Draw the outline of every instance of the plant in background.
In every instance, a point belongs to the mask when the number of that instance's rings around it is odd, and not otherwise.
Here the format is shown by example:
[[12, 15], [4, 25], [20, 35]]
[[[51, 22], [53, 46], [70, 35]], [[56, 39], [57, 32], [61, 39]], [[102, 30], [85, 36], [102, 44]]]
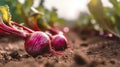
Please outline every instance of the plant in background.
[[116, 0], [109, 0], [110, 2], [113, 6], [114, 7], [103, 7], [101, 0], [91, 0], [88, 4], [88, 6], [89, 10], [96, 21], [102, 29], [111, 33], [118, 37], [120, 37], [120, 12], [119, 14], [120, 10], [120, 1]]
[[88, 14], [84, 12], [83, 11], [79, 17], [79, 19], [75, 21], [75, 31], [81, 32], [79, 33], [82, 34], [86, 34], [90, 33], [92, 35], [98, 34], [98, 33], [101, 29], [99, 26], [91, 16], [91, 15]]

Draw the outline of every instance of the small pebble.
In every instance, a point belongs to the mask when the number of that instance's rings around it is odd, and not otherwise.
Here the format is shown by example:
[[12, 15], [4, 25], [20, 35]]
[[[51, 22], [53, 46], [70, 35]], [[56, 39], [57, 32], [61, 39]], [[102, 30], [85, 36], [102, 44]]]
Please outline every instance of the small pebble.
[[112, 64], [115, 64], [115, 61], [114, 60], [110, 60], [111, 65]]
[[87, 47], [89, 45], [85, 43], [81, 43], [83, 44], [80, 44], [80, 46]]
[[20, 56], [18, 52], [16, 51], [12, 52], [10, 55], [11, 57], [16, 59], [20, 59]]

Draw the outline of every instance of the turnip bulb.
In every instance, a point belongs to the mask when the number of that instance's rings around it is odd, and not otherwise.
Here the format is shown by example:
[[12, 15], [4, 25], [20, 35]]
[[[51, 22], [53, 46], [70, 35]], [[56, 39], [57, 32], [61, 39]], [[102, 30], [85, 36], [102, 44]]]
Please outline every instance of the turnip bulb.
[[63, 50], [67, 48], [67, 41], [66, 37], [62, 34], [57, 34], [53, 36], [51, 42], [52, 47], [56, 50]]
[[39, 31], [33, 31], [32, 33], [32, 31], [29, 33], [23, 32], [21, 31], [8, 26], [7, 25], [3, 23], [2, 19], [0, 17], [0, 30], [2, 30], [11, 34], [19, 36], [25, 39], [25, 43], [24, 46], [25, 44], [25, 49], [27, 52], [29, 54], [33, 56], [36, 56], [41, 53], [47, 50], [49, 50], [49, 48], [48, 48], [50, 44], [50, 39], [48, 35], [43, 32]]
[[33, 57], [40, 55], [38, 54], [42, 54], [46, 52], [49, 52], [53, 54], [61, 55], [61, 53], [54, 51], [57, 50], [63, 50], [67, 48], [67, 41], [66, 37], [62, 34], [60, 33], [55, 35], [51, 35], [41, 31], [32, 31], [32, 30], [27, 28], [27, 27], [22, 26], [18, 24], [14, 24], [14, 25], [18, 25], [17, 26], [22, 28], [26, 31], [28, 32], [26, 32], [22, 31], [14, 28], [15, 27], [10, 27], [3, 23], [2, 19], [0, 17], [0, 30], [2, 30], [13, 35], [16, 35], [21, 37], [25, 39], [25, 44], [24, 44], [26, 52], [32, 56], [35, 56]]
[[48, 35], [43, 32], [38, 31], [38, 32], [31, 33], [29, 37], [26, 38], [25, 43], [25, 49], [30, 55], [35, 56], [36, 56], [46, 51], [48, 51], [49, 46], [50, 42], [50, 37], [49, 39]]

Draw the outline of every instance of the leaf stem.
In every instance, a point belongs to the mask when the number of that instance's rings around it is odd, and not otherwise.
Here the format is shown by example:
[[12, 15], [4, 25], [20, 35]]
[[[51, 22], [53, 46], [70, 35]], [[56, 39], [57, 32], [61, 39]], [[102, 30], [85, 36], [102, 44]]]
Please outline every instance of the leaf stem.
[[0, 17], [0, 29], [4, 31], [12, 34], [15, 35], [22, 37], [22, 38], [26, 38], [28, 34], [24, 32], [19, 31], [15, 29], [4, 24], [2, 19]]
[[34, 32], [34, 31], [26, 27], [15, 22], [12, 22], [12, 24], [17, 26], [22, 27], [22, 28], [30, 33]]

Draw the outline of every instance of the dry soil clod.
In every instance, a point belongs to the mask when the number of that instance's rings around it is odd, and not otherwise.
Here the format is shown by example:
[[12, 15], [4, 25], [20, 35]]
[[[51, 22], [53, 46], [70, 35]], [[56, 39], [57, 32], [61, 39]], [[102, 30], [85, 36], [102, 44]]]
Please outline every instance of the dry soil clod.
[[85, 65], [90, 63], [89, 59], [82, 53], [81, 53], [77, 51], [74, 55], [74, 60], [76, 64], [81, 65]]

